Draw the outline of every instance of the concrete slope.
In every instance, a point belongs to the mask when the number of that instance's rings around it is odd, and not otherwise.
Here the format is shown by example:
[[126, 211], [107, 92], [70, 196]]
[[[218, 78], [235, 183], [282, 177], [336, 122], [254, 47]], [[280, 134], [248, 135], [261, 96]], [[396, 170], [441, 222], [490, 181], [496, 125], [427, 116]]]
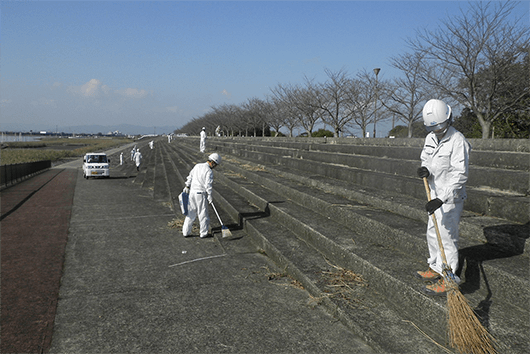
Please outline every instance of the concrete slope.
[[[240, 230], [281, 267], [300, 282], [320, 304], [373, 346], [383, 352], [407, 352], [413, 342], [421, 343], [418, 352], [437, 352], [442, 350], [415, 329], [409, 331], [416, 326], [439, 343], [446, 344], [444, 333], [446, 314], [445, 300], [427, 297], [421, 293], [422, 284], [413, 278], [413, 271], [424, 268], [427, 248], [424, 235], [427, 218], [423, 209], [425, 191], [414, 175], [413, 162], [407, 160], [417, 147], [401, 147], [405, 160], [385, 156], [354, 159], [343, 156], [331, 163], [323, 163], [320, 158], [344, 153], [316, 152], [317, 148], [326, 149], [331, 145], [309, 146], [284, 141], [282, 148], [256, 138], [245, 142], [209, 141], [209, 151], [219, 151], [224, 157], [223, 165], [215, 170], [214, 199], [223, 220], [233, 230]], [[467, 210], [461, 223], [461, 290], [499, 342], [499, 348], [505, 353], [525, 353], [529, 341], [528, 308], [529, 296], [528, 253], [528, 225], [477, 214]], [[152, 174], [160, 176], [153, 186], [155, 195], [168, 194], [174, 210], [178, 210], [176, 199], [183, 187], [185, 177], [195, 163], [205, 161], [208, 154], [197, 153], [198, 140], [178, 139], [171, 144], [157, 144], [160, 152]], [[362, 277], [365, 286], [354, 287], [349, 300], [330, 291], [321, 278], [337, 269], [352, 271]], [[491, 209], [501, 209], [494, 196], [510, 205], [510, 196], [526, 206], [527, 198], [508, 191], [493, 191], [486, 189], [469, 195], [478, 200], [481, 192]], [[510, 179], [517, 179], [526, 167], [516, 171], [502, 156], [491, 159], [505, 170]], [[366, 155], [370, 149], [389, 152], [385, 146], [359, 146]], [[376, 187], [382, 183], [398, 185], [392, 191]], [[336, 175], [328, 174], [334, 168], [342, 172]], [[400, 173], [392, 175], [391, 165]], [[353, 181], [347, 179], [356, 174], [360, 176]], [[213, 232], [221, 232], [218, 225]], [[160, 178], [165, 172], [166, 180]]]

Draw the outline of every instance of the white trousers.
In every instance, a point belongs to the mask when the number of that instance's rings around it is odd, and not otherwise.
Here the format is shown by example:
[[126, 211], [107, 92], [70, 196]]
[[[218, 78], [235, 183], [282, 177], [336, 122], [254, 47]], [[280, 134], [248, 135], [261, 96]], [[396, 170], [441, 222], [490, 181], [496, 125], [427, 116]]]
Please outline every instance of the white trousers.
[[193, 223], [197, 217], [199, 218], [200, 228], [200, 237], [205, 237], [208, 233], [210, 221], [208, 210], [207, 194], [204, 192], [200, 194], [195, 191], [190, 191], [189, 198], [188, 210], [188, 214], [185, 218], [183, 226], [182, 232], [184, 236], [189, 236], [192, 231], [192, 227]]
[[[444, 204], [434, 212], [438, 226], [448, 266], [449, 266], [454, 274], [458, 268], [459, 264], [458, 257], [459, 225], [461, 214], [463, 210], [463, 202]], [[426, 233], [429, 251], [429, 256], [428, 263], [431, 268], [442, 275], [442, 270], [443, 262], [434, 224], [432, 217], [430, 215]], [[458, 284], [461, 280], [455, 275]]]
[[203, 153], [205, 152], [205, 147], [206, 143], [205, 139], [201, 139], [200, 142], [200, 152]]

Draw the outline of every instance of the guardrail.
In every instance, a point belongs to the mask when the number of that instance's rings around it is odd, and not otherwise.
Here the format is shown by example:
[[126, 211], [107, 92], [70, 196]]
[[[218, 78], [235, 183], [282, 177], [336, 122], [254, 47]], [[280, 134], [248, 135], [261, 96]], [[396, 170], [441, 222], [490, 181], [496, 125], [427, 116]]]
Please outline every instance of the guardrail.
[[46, 169], [51, 168], [51, 160], [45, 160], [41, 161], [24, 163], [17, 164], [5, 165], [0, 166], [0, 186], [5, 187], [9, 185], [17, 182], [33, 174]]

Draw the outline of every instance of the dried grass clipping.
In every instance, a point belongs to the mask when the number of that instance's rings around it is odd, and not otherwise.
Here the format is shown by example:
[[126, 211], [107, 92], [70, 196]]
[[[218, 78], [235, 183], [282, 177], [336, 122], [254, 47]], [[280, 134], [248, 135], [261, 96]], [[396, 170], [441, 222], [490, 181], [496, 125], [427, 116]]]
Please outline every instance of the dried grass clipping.
[[168, 222], [168, 227], [172, 229], [178, 228], [182, 228], [184, 220], [178, 219], [173, 219], [172, 221]]
[[353, 296], [356, 291], [354, 286], [367, 286], [362, 276], [351, 271], [338, 266], [333, 265], [328, 262], [335, 270], [328, 272], [323, 271], [322, 273], [326, 278], [327, 286], [330, 290], [332, 296], [338, 296], [349, 302], [359, 302]]
[[[168, 222], [167, 226], [171, 229], [182, 229], [184, 223], [184, 219], [173, 219], [172, 221]], [[199, 233], [200, 229], [200, 227], [195, 224], [197, 223], [194, 223], [192, 227], [192, 233], [197, 234]]]
[[455, 283], [447, 293], [448, 319], [449, 333], [450, 343], [452, 347], [457, 349], [461, 353], [484, 354], [492, 354], [497, 353], [495, 346], [494, 339], [490, 333], [485, 329], [473, 311], [464, 295], [458, 289], [458, 287]]

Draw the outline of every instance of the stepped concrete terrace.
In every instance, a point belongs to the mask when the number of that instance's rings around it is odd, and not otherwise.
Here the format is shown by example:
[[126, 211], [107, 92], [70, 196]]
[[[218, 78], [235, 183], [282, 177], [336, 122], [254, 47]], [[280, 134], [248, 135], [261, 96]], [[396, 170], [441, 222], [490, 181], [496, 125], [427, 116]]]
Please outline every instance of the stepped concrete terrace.
[[[223, 157], [223, 164], [215, 170], [214, 199], [224, 223], [239, 236], [222, 242], [236, 243], [248, 239], [288, 274], [301, 283], [314, 299], [315, 305], [322, 306], [379, 352], [396, 353], [447, 353], [446, 321], [447, 313], [445, 298], [431, 298], [422, 293], [423, 284], [413, 277], [413, 272], [426, 268], [427, 248], [425, 238], [427, 216], [423, 209], [426, 197], [422, 182], [415, 176], [423, 139], [208, 138], [206, 154], [199, 153], [199, 139], [191, 137], [176, 139], [170, 144], [160, 138], [143, 158], [149, 162], [133, 182], [150, 191], [156, 200], [172, 204], [174, 210], [179, 213], [178, 198], [188, 173], [195, 163], [204, 162], [210, 152], [219, 152]], [[461, 269], [457, 272], [463, 280], [460, 288], [483, 323], [498, 341], [500, 353], [526, 353], [530, 351], [529, 299], [529, 179], [530, 145], [528, 140], [491, 141], [471, 140], [472, 147], [468, 197], [461, 223]], [[337, 270], [354, 272], [361, 278], [357, 285], [343, 283], [348, 291], [338, 292], [322, 279]], [[214, 232], [220, 232], [220, 227], [211, 211]]]

